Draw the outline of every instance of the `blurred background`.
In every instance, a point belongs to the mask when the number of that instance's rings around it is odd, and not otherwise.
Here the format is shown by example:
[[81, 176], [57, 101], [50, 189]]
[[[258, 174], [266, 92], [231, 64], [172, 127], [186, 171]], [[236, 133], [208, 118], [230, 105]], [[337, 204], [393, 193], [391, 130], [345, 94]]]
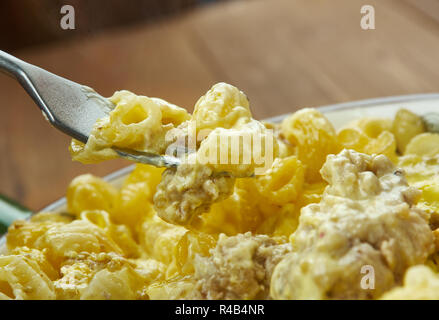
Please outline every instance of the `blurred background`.
[[[305, 106], [310, 107], [375, 97], [439, 91], [439, 0], [158, 0], [1, 0], [0, 5], [0, 49], [69, 79], [92, 87], [105, 96], [110, 96], [117, 89], [127, 89], [139, 94], [164, 98], [191, 111], [196, 101], [216, 82], [223, 81], [236, 85], [249, 96], [254, 116], [259, 119], [291, 112]], [[131, 163], [117, 159], [96, 165], [84, 165], [72, 162], [68, 150], [69, 138], [51, 127], [43, 118], [40, 111], [15, 81], [0, 74], [0, 193], [17, 200], [35, 211], [63, 195], [70, 180], [78, 174], [89, 172], [102, 176]], [[362, 5], [372, 5], [375, 9], [375, 30], [363, 30], [360, 26]], [[64, 5], [71, 5], [75, 11], [75, 30], [63, 30], [59, 24], [63, 16], [60, 11]]]

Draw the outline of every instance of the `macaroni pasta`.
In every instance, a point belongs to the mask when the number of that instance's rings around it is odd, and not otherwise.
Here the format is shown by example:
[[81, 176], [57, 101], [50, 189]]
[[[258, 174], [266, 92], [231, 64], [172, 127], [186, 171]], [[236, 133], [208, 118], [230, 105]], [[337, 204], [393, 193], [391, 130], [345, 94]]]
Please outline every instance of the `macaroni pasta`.
[[[113, 147], [178, 156], [182, 163], [178, 168], [164, 169], [138, 163], [119, 188], [89, 173], [75, 178], [67, 188], [67, 213], [40, 212], [27, 221], [17, 220], [10, 226], [7, 236], [7, 253], [0, 257], [0, 299], [373, 299], [438, 298], [439, 226], [439, 134], [427, 131], [422, 118], [402, 108], [393, 119], [368, 118], [360, 119], [338, 130], [316, 109], [304, 109], [287, 116], [281, 124], [263, 123], [253, 119], [246, 95], [231, 85], [219, 82], [197, 101], [192, 116], [183, 109], [161, 99], [139, 96], [127, 91], [118, 91], [109, 99], [116, 105], [107, 117], [97, 122], [86, 145], [73, 140], [70, 147], [73, 159], [87, 164], [117, 157]], [[365, 265], [373, 266], [377, 275], [375, 291], [361, 289], [361, 268]]]

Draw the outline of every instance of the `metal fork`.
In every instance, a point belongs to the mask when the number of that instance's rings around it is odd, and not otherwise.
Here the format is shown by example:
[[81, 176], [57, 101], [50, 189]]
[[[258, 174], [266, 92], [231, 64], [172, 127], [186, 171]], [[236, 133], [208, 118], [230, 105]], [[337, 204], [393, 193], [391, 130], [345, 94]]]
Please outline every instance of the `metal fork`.
[[[84, 143], [86, 143], [93, 127], [97, 120], [106, 116], [115, 107], [110, 101], [97, 93], [92, 89], [56, 75], [36, 66], [25, 62], [0, 50], [0, 70], [16, 79], [31, 97], [40, 109], [47, 120], [56, 128], [68, 135]], [[121, 157], [138, 162], [149, 164], [159, 167], [176, 167], [181, 163], [180, 159], [170, 156], [123, 149], [113, 148]]]

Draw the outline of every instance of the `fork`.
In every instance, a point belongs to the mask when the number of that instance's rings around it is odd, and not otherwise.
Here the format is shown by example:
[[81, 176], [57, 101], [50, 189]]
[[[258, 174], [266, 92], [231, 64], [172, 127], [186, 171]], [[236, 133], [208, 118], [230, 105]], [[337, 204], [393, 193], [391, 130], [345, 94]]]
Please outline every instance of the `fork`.
[[[41, 110], [46, 119], [56, 128], [68, 135], [84, 143], [86, 143], [96, 121], [108, 115], [111, 110], [115, 107], [113, 103], [108, 100], [97, 93], [91, 88], [74, 82], [56, 75], [43, 69], [23, 61], [7, 53], [0, 50], [0, 70], [10, 76], [16, 79], [30, 96]], [[130, 160], [160, 167], [177, 167], [182, 161], [176, 157], [132, 150], [113, 148], [120, 157]]]

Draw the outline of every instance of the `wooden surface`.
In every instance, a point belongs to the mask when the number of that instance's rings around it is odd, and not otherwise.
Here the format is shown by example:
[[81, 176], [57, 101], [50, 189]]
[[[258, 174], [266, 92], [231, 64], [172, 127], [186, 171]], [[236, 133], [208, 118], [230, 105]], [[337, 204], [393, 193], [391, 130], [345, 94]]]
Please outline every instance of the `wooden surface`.
[[[255, 117], [262, 118], [293, 111], [305, 106], [315, 106], [374, 97], [439, 91], [439, 6], [437, 0], [368, 0], [367, 4], [374, 5], [376, 13], [376, 30], [365, 31], [360, 28], [360, 8], [366, 2], [354, 0], [245, 0], [229, 2], [204, 8], [183, 16], [154, 25], [137, 26], [113, 31], [97, 36], [14, 53], [19, 57], [56, 73], [92, 87], [107, 97], [118, 89], [128, 89], [139, 94], [161, 97], [190, 110], [198, 98], [217, 81], [230, 82], [245, 91], [249, 97]], [[67, 149], [69, 138], [50, 127], [32, 101], [14, 81], [2, 76], [0, 80], [0, 97], [2, 102], [0, 120], [0, 192], [20, 201], [35, 210], [62, 196], [70, 180], [78, 174], [89, 172], [102, 176], [129, 163], [124, 161], [111, 161], [97, 165], [84, 165], [72, 162]]]
[[[45, 44], [59, 40], [63, 40], [103, 31], [108, 28], [139, 23], [153, 23], [170, 16], [179, 14], [199, 4], [203, 0], [84, 0], [0, 0], [0, 30], [6, 30], [10, 32], [0, 32], [0, 42], [3, 50], [15, 50], [32, 45]], [[61, 7], [67, 4], [73, 6], [76, 13], [75, 18], [75, 29], [67, 32], [61, 28], [59, 19], [63, 16], [60, 12]]]

